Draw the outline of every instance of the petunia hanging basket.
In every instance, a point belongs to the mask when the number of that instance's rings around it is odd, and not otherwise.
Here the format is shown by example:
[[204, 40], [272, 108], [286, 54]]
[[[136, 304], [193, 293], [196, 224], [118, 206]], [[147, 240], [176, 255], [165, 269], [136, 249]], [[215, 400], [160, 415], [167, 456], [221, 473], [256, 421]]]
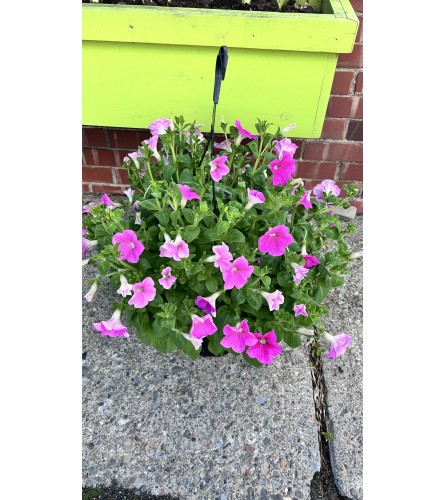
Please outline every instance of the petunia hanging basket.
[[215, 49], [223, 44], [230, 48], [232, 73], [226, 78], [225, 120], [232, 123], [242, 113], [244, 126], [252, 130], [258, 116], [266, 116], [275, 124], [283, 127], [292, 122], [298, 126], [289, 132], [288, 137], [320, 138], [339, 53], [352, 53], [359, 22], [348, 0], [323, 0], [321, 14], [241, 11], [118, 5], [84, 4], [82, 8], [83, 20], [82, 72], [83, 86], [83, 125], [146, 128], [148, 123], [159, 116], [173, 116], [179, 113], [185, 116], [193, 116], [197, 122], [204, 124], [203, 131], [209, 131], [208, 112], [205, 96], [211, 97], [213, 81], [207, 70], [213, 64]]
[[133, 326], [142, 342], [166, 353], [177, 349], [194, 359], [200, 355], [203, 339], [208, 339], [208, 348], [216, 356], [226, 352], [240, 356], [253, 365], [270, 364], [281, 353], [283, 344], [295, 349], [301, 344], [301, 335], [314, 336], [318, 343], [323, 332], [331, 345], [328, 357], [335, 357], [343, 353], [351, 339], [346, 333], [334, 336], [324, 331], [323, 317], [329, 312], [323, 303], [330, 290], [343, 284], [351, 252], [343, 238], [356, 230], [354, 224], [342, 222], [332, 211], [337, 207], [349, 207], [348, 200], [358, 192], [353, 184], [344, 186], [344, 198], [336, 183], [328, 178], [309, 191], [297, 176], [294, 156], [297, 146], [283, 135], [287, 132], [264, 121], [256, 123], [254, 131], [248, 130], [237, 120], [234, 125], [220, 123], [226, 139], [215, 146], [216, 154], [205, 153], [205, 139], [195, 123], [188, 123], [181, 117], [159, 119], [150, 124], [151, 136], [144, 140], [136, 152], [129, 154], [124, 163], [131, 183], [124, 200], [113, 200], [106, 194], [83, 208], [83, 263], [97, 265], [97, 275], [90, 283], [91, 288], [85, 298], [92, 301], [98, 287], [107, 280], [116, 297], [111, 316], [93, 325], [94, 330], [105, 336], [124, 338], [129, 336], [128, 326]]

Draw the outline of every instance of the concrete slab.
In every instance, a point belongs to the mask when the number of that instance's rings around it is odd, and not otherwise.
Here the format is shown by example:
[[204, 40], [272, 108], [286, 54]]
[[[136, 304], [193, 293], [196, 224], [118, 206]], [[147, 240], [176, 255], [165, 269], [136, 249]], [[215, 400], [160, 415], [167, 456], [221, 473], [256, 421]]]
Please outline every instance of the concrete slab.
[[[350, 498], [357, 499], [363, 499], [362, 485], [363, 479], [363, 394], [362, 387], [363, 371], [362, 367], [363, 363], [363, 258], [358, 258], [350, 264], [350, 274], [347, 278], [344, 286], [334, 290], [326, 301], [326, 305], [331, 311], [331, 315], [327, 321], [328, 331], [334, 335], [344, 331], [352, 336], [352, 342], [345, 355], [335, 360], [325, 359], [323, 365], [325, 380], [327, 388], [327, 399], [329, 418], [327, 425], [328, 431], [334, 435], [334, 440], [330, 442], [331, 461], [336, 482], [341, 494]], [[358, 232], [348, 237], [353, 252], [357, 252], [363, 249], [363, 217], [358, 217], [355, 222], [358, 228]]]
[[[268, 367], [256, 369], [232, 354], [219, 358], [201, 358], [194, 362], [175, 353], [164, 355], [142, 344], [130, 329], [130, 339], [114, 339], [103, 337], [92, 329], [91, 324], [110, 317], [109, 305], [114, 297], [104, 288], [99, 288], [91, 304], [83, 302], [83, 351], [87, 353], [83, 366], [83, 486], [108, 485], [115, 479], [123, 487], [133, 487], [156, 494], [171, 494], [185, 500], [292, 499], [309, 499], [311, 480], [320, 463], [311, 381], [307, 355], [303, 349], [287, 349]], [[88, 291], [87, 281], [94, 276], [94, 270], [88, 265], [84, 269], [83, 295]]]

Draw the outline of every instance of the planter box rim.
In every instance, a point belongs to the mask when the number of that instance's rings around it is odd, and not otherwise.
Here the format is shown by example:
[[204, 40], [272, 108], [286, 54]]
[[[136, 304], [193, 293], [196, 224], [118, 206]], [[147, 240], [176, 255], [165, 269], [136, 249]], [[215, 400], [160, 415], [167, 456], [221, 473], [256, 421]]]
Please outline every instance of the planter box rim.
[[317, 14], [222, 10], [214, 9], [179, 8], [98, 4], [82, 4], [82, 39], [89, 41], [99, 41], [216, 47], [223, 45], [240, 48], [268, 50], [281, 50], [307, 52], [349, 53], [352, 51], [359, 23], [356, 15], [348, 0], [324, 0], [324, 7], [329, 13]]

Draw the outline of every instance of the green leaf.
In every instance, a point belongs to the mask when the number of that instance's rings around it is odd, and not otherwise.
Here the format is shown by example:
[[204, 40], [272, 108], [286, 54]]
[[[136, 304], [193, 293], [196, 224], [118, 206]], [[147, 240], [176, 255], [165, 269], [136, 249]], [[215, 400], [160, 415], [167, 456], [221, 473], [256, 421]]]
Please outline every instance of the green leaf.
[[243, 357], [246, 362], [251, 365], [258, 368], [262, 366], [262, 364], [257, 360], [248, 356], [245, 351], [244, 353], [243, 351]]
[[239, 246], [245, 243], [245, 236], [238, 230], [233, 228], [228, 232], [224, 238], [224, 242], [228, 245], [232, 245], [235, 247]]
[[262, 299], [261, 295], [257, 292], [251, 291], [252, 290], [247, 290], [247, 302], [251, 305], [253, 309], [257, 311], [261, 308], [262, 304]]
[[239, 289], [233, 288], [231, 294], [231, 298], [232, 302], [234, 305], [238, 305], [243, 304], [246, 300], [246, 290], [245, 288]]
[[183, 233], [183, 239], [188, 243], [190, 243], [198, 237], [200, 233], [200, 228], [197, 226], [189, 225], [184, 228]]
[[190, 183], [195, 183], [193, 175], [191, 171], [187, 168], [184, 168], [180, 174], [179, 184], [185, 184], [190, 185]]
[[98, 272], [101, 276], [105, 277], [107, 274], [109, 270], [111, 263], [107, 261], [103, 262], [101, 262], [98, 266]]
[[155, 200], [153, 199], [150, 199], [141, 201], [140, 200], [139, 207], [145, 209], [152, 211], [157, 211], [159, 208]]
[[162, 168], [162, 171], [163, 177], [168, 183], [171, 181], [172, 177], [176, 170], [175, 165], [172, 164]]
[[184, 208], [180, 210], [185, 219], [189, 224], [193, 224], [194, 222], [194, 213], [192, 209], [188, 208]]
[[215, 324], [218, 328], [221, 333], [225, 325], [235, 326], [238, 318], [232, 307], [227, 305], [223, 305], [217, 309], [216, 317], [214, 321]]
[[206, 282], [206, 286], [210, 293], [215, 293], [218, 288], [218, 281], [216, 277], [210, 276], [212, 277], [207, 278], [205, 284]]
[[289, 347], [294, 348], [299, 347], [301, 344], [301, 337], [296, 331], [292, 331], [287, 329], [283, 329], [282, 332], [282, 337], [284, 341]]
[[215, 226], [216, 234], [218, 238], [222, 238], [227, 232], [230, 228], [230, 222], [226, 221], [221, 221]]
[[179, 210], [176, 210], [170, 213], [170, 217], [172, 224], [176, 227], [177, 227], [180, 216], [180, 214]]
[[167, 300], [170, 304], [178, 305], [182, 303], [182, 302], [185, 297], [185, 293], [169, 289], [171, 290], [166, 290], [165, 295], [165, 296]]
[[332, 274], [331, 277], [331, 283], [332, 287], [336, 287], [344, 285], [345, 281], [344, 278], [338, 275], [334, 274]]
[[281, 287], [287, 287], [291, 282], [292, 284], [292, 275], [288, 272], [284, 271], [280, 271], [277, 275], [277, 279], [278, 283]]
[[155, 212], [154, 214], [157, 219], [158, 219], [162, 226], [166, 227], [169, 221], [170, 217], [170, 210], [168, 209], [163, 209], [165, 210]]

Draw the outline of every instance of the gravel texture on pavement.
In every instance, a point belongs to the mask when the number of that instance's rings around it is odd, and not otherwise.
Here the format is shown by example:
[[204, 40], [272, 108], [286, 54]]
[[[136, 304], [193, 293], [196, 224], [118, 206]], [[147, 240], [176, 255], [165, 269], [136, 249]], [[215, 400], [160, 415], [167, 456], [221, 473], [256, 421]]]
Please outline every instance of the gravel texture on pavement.
[[[320, 464], [310, 373], [306, 349], [285, 349], [272, 365], [258, 369], [247, 364], [242, 358], [229, 355], [217, 358], [200, 358], [194, 362], [177, 353], [163, 354], [142, 344], [132, 330], [128, 339], [103, 337], [91, 327], [92, 323], [109, 318], [111, 314], [109, 307], [115, 294], [101, 287], [91, 303], [83, 302], [83, 460], [83, 486], [108, 485], [114, 480], [125, 488], [135, 488], [154, 494], [170, 494], [185, 500], [223, 499], [278, 499], [285, 498], [308, 499], [312, 477]], [[85, 266], [84, 271], [83, 294], [89, 289], [87, 281], [96, 275], [93, 266]]]
[[[332, 312], [326, 321], [329, 333], [336, 335], [342, 332], [348, 333], [352, 338], [351, 344], [344, 355], [336, 360], [324, 359], [323, 368], [327, 392], [328, 415], [327, 428], [334, 436], [334, 440], [330, 442], [331, 463], [338, 488], [341, 494], [353, 499], [362, 499], [363, 465], [363, 345], [363, 258], [358, 258], [349, 264], [350, 275], [346, 277], [345, 285], [333, 290], [326, 301], [326, 305]], [[353, 252], [363, 250], [363, 217], [358, 217], [355, 222], [358, 230], [356, 234], [349, 236], [348, 241]]]

